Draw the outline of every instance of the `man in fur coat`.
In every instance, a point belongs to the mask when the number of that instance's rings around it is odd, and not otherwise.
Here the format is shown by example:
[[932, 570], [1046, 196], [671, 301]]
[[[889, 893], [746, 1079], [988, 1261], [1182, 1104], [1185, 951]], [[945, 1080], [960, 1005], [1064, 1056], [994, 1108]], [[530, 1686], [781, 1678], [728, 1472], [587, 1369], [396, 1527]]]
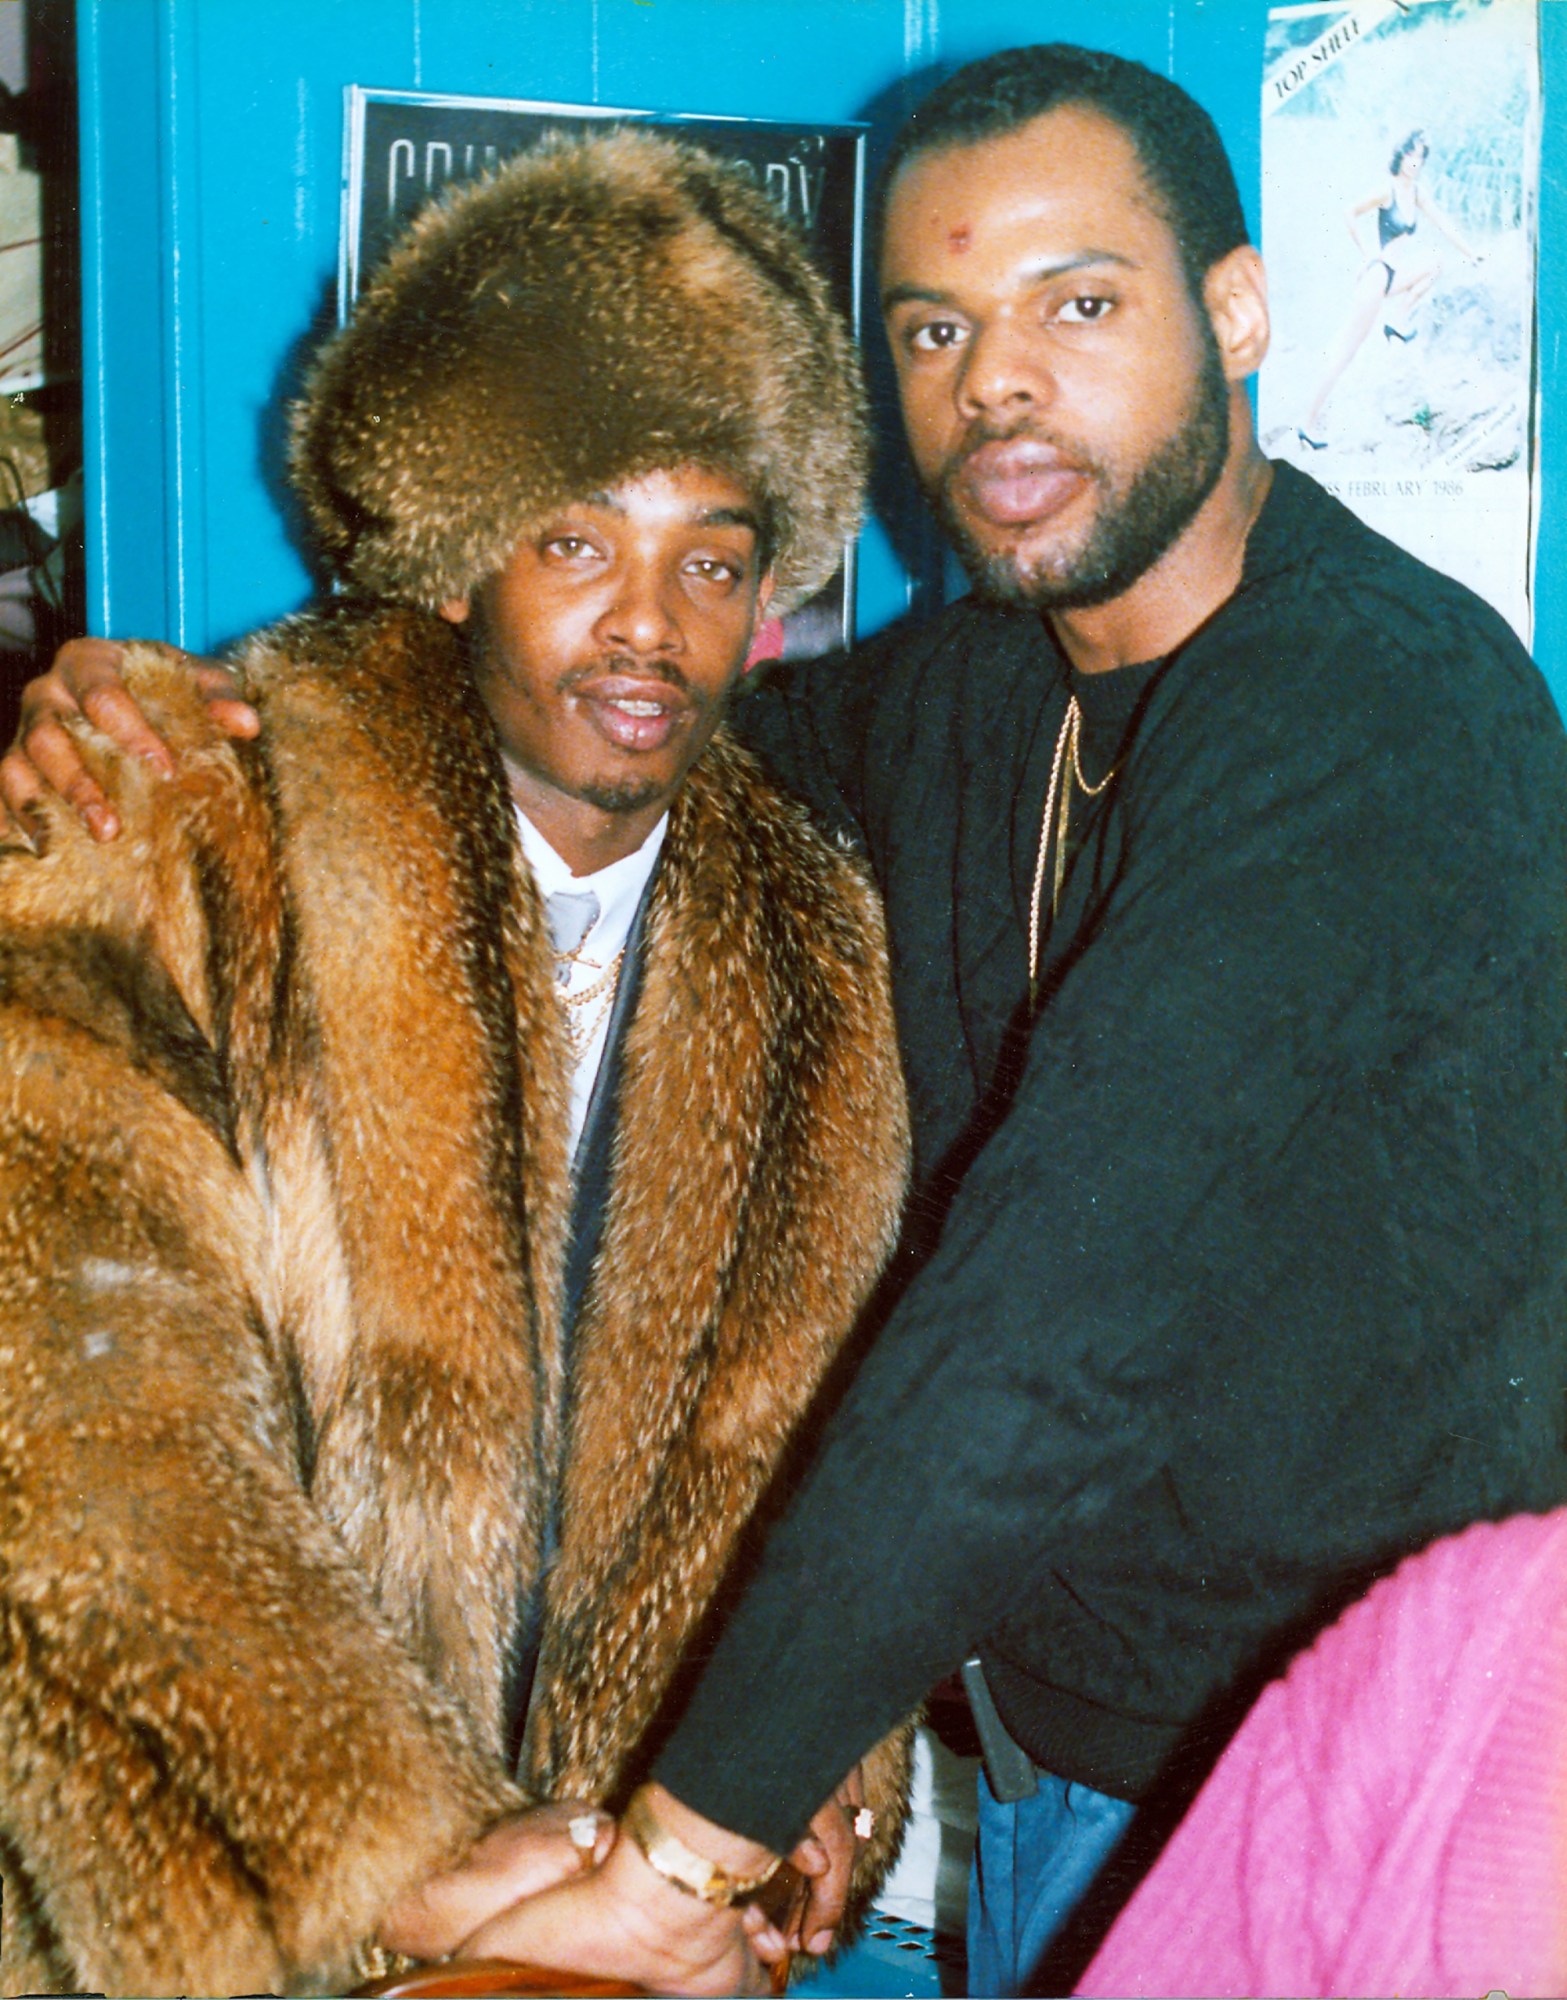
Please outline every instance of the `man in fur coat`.
[[[864, 452], [853, 353], [816, 273], [769, 205], [730, 170], [661, 139], [629, 133], [536, 155], [423, 219], [319, 363], [296, 417], [293, 470], [320, 544], [354, 594], [253, 639], [240, 656], [260, 740], [222, 738], [174, 654], [137, 649], [131, 686], [180, 759], [166, 780], [83, 725], [82, 749], [125, 831], [100, 847], [62, 807], [39, 846], [0, 855], [0, 1836], [6, 1992], [341, 1991], [391, 1911], [531, 1800], [619, 1802], [638, 1775], [895, 1232], [906, 1149], [878, 908], [855, 864], [819, 839], [718, 727], [759, 618], [819, 588], [852, 526]], [[896, 1843], [905, 1746], [892, 1738], [865, 1765], [861, 1887]], [[518, 1836], [571, 1846], [549, 1817]]]

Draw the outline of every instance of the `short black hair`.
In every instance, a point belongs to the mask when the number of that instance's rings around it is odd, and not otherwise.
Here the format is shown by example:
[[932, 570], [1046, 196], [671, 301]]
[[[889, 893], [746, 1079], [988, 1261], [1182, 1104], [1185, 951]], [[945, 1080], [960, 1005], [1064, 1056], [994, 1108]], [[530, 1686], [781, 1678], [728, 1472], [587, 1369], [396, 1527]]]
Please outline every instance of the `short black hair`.
[[1142, 170], [1173, 230], [1192, 295], [1200, 296], [1202, 280], [1216, 261], [1250, 240], [1233, 171], [1212, 118], [1184, 89], [1141, 64], [1106, 52], [1062, 42], [1008, 49], [970, 63], [949, 77], [914, 111], [894, 141], [882, 178], [882, 209], [900, 168], [919, 155], [1006, 135], [1057, 107], [1078, 106], [1097, 111], [1122, 129], [1135, 146]]
[[1405, 158], [1412, 152], [1418, 149], [1424, 154], [1429, 154], [1429, 143], [1423, 130], [1418, 127], [1394, 147], [1390, 157], [1389, 172], [1395, 176], [1400, 173]]

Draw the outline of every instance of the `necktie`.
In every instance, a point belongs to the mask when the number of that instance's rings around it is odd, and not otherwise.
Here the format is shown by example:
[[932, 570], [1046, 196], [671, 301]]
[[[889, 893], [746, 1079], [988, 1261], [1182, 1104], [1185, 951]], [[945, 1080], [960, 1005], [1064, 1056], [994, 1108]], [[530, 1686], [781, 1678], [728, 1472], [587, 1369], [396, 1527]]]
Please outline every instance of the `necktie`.
[[558, 985], [565, 986], [570, 982], [572, 957], [578, 951], [600, 914], [599, 900], [593, 892], [574, 893], [561, 891], [547, 896], [545, 906], [546, 919], [556, 959], [555, 975]]

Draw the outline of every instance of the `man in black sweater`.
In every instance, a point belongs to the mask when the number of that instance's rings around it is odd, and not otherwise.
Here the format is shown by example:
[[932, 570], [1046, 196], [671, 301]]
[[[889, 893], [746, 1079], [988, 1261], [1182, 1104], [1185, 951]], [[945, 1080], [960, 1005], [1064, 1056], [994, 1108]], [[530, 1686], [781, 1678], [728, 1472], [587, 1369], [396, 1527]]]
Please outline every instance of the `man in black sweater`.
[[900, 1293], [601, 1875], [507, 1910], [505, 1884], [454, 1883], [474, 1949], [628, 1972], [664, 1989], [729, 1991], [754, 1975], [725, 1888], [763, 1872], [868, 1742], [972, 1651], [1025, 1765], [1013, 1800], [984, 1797], [973, 1991], [1020, 1991], [1070, 1975], [1072, 1893], [1201, 1775], [1261, 1682], [1332, 1613], [1405, 1553], [1475, 1518], [1553, 1505], [1567, 1495], [1561, 1402], [1567, 1366], [1567, 749], [1542, 681], [1498, 618], [1256, 450], [1245, 384], [1267, 346], [1266, 292], [1216, 133], [1177, 88], [1119, 59], [1058, 48], [1013, 51], [959, 73], [918, 113], [889, 168], [882, 291], [915, 462], [976, 577], [977, 596], [840, 664], [779, 675], [744, 720], [779, 772], [867, 847], [886, 895], [917, 1142], [916, 1269]]

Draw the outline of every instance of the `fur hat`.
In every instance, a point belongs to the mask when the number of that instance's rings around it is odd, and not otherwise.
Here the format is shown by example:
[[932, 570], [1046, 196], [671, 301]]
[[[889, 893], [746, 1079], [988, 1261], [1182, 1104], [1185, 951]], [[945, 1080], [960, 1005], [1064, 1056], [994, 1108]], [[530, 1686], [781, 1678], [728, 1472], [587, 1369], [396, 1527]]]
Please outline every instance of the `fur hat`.
[[744, 172], [689, 145], [637, 129], [547, 145], [423, 212], [372, 280], [348, 325], [323, 348], [293, 414], [292, 473], [321, 547], [337, 574], [364, 592], [437, 607], [501, 569], [534, 523], [557, 507], [652, 472], [691, 462], [731, 474], [768, 510], [778, 610], [799, 604], [827, 581], [858, 522], [866, 453], [861, 380], [852, 341], [801, 241]]

